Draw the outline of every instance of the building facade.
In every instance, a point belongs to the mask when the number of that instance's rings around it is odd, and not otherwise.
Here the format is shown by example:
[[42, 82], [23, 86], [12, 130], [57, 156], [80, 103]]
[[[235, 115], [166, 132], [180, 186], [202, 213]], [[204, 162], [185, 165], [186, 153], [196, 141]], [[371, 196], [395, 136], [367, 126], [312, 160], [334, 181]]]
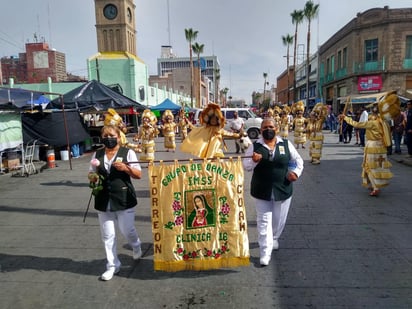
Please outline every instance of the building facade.
[[319, 48], [319, 87], [326, 103], [333, 106], [334, 110], [341, 109], [340, 105], [347, 97], [395, 90], [401, 95], [412, 94], [412, 8], [398, 9], [390, 9], [387, 5], [383, 8], [373, 8], [362, 13], [358, 13], [356, 17], [337, 32]]
[[[204, 106], [208, 101], [217, 102], [219, 97], [218, 91], [219, 87], [219, 77], [220, 65], [217, 56], [202, 56], [199, 60], [195, 57], [193, 57], [194, 76], [193, 91], [193, 95], [196, 99], [196, 103], [197, 107]], [[191, 79], [190, 64], [190, 57], [177, 57], [172, 51], [172, 46], [162, 46], [161, 57], [157, 59], [157, 71], [159, 77], [166, 76], [169, 74], [180, 76], [179, 80], [181, 84], [177, 85], [178, 89], [190, 95], [192, 93], [190, 83]], [[200, 98], [195, 94], [199, 93], [199, 86], [200, 88], [201, 97]]]
[[1, 60], [2, 66], [3, 84], [7, 84], [9, 79], [13, 79], [18, 83], [40, 83], [47, 82], [49, 77], [54, 82], [62, 82], [67, 80], [66, 63], [65, 54], [49, 48], [48, 43], [44, 42], [25, 43], [25, 53], [19, 53], [19, 57], [3, 57]]
[[147, 65], [137, 56], [135, 7], [134, 0], [95, 0], [96, 36], [97, 36], [98, 54], [91, 56], [88, 60], [88, 75], [90, 80], [95, 79], [107, 85], [118, 85], [124, 95], [131, 98], [144, 105], [151, 106], [162, 103], [167, 98], [177, 103], [188, 102], [189, 98], [175, 88], [169, 81], [158, 87], [160, 83], [149, 84], [149, 78]]
[[281, 105], [288, 104], [286, 105], [291, 105], [294, 101], [293, 80], [294, 75], [294, 71], [293, 66], [290, 66], [288, 71], [287, 69], [283, 72], [277, 77], [277, 99], [276, 103]]

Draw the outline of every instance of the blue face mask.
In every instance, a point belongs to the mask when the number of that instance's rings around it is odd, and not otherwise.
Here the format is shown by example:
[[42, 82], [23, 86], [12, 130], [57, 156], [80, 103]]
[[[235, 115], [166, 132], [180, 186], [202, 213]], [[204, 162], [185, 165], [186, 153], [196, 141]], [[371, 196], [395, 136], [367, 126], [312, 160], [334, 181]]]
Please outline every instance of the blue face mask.
[[117, 146], [117, 138], [113, 137], [104, 137], [106, 138], [102, 138], [102, 142], [105, 146], [106, 147], [110, 149], [111, 149]]
[[266, 140], [273, 140], [275, 137], [275, 131], [271, 129], [267, 129], [262, 131], [262, 137]]

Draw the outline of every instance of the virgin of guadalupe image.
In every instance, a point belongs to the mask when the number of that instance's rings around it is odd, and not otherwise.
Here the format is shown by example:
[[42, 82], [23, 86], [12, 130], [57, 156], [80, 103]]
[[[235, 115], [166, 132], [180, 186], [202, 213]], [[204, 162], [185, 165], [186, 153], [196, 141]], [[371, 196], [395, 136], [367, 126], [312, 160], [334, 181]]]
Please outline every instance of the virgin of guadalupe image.
[[215, 226], [214, 209], [210, 207], [204, 194], [198, 194], [193, 196], [193, 210], [189, 213], [187, 224], [187, 228], [196, 228], [210, 226]]

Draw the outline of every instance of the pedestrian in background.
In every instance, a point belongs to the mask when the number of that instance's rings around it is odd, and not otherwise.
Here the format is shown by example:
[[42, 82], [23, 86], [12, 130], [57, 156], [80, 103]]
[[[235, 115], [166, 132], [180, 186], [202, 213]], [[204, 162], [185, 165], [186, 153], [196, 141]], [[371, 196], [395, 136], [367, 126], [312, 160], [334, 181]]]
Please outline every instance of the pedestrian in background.
[[[355, 141], [355, 145], [359, 145], [360, 143], [359, 130], [358, 128], [354, 128], [354, 132], [356, 143]], [[360, 117], [361, 113], [360, 109], [355, 112], [355, 116], [352, 118], [357, 122], [359, 122]]]
[[[359, 139], [360, 141], [359, 146], [364, 147], [365, 145], [365, 139], [366, 129], [364, 128], [358, 127], [359, 131]], [[365, 107], [361, 107], [361, 113], [359, 118], [359, 122], [361, 123], [363, 122], [367, 122], [369, 116], [367, 111]]]
[[392, 133], [392, 137], [394, 142], [395, 148], [394, 153], [399, 154], [401, 154], [401, 143], [403, 135], [404, 135], [406, 123], [406, 117], [404, 112], [402, 111], [393, 121]]
[[94, 183], [98, 182], [101, 187], [95, 194], [95, 208], [98, 212], [101, 234], [106, 254], [106, 270], [101, 276], [101, 280], [105, 281], [109, 280], [120, 271], [121, 263], [117, 254], [117, 244], [115, 232], [117, 224], [120, 231], [127, 240], [133, 251], [133, 259], [138, 260], [142, 256], [141, 243], [134, 225], [135, 221], [135, 208], [137, 201], [135, 190], [130, 178], [137, 179], [141, 179], [141, 168], [137, 161], [137, 157], [135, 152], [128, 148], [120, 146], [121, 138], [121, 130], [116, 126], [110, 125], [102, 127], [101, 136], [104, 147], [96, 151], [93, 155], [89, 170], [89, 180]]
[[268, 265], [271, 259], [272, 250], [276, 250], [280, 247], [278, 241], [284, 229], [292, 198], [293, 188], [293, 182], [299, 178], [303, 170], [303, 160], [292, 143], [278, 136], [279, 130], [279, 123], [272, 118], [265, 118], [261, 125], [262, 136], [247, 149], [243, 163], [244, 167], [247, 171], [253, 171], [251, 183], [251, 195], [255, 198], [256, 204], [258, 240], [260, 253], [260, 264], [264, 266]]
[[[244, 125], [244, 121], [242, 118], [238, 117], [238, 113], [235, 111], [233, 115], [233, 119], [231, 122], [230, 129], [231, 127], [232, 132], [237, 133], [241, 133], [242, 130], [243, 132]], [[236, 152], [237, 154], [241, 152], [240, 151], [244, 152], [240, 145], [240, 140], [238, 137], [235, 141]]]
[[406, 142], [408, 153], [409, 156], [412, 157], [412, 100], [409, 100], [407, 103], [407, 110], [406, 123], [405, 134]]
[[[344, 137], [344, 142], [345, 144], [350, 143], [352, 138], [353, 132], [353, 126], [347, 123], [346, 122], [346, 127], [345, 129], [343, 139]], [[353, 119], [353, 116], [351, 111], [348, 111], [347, 116]]]

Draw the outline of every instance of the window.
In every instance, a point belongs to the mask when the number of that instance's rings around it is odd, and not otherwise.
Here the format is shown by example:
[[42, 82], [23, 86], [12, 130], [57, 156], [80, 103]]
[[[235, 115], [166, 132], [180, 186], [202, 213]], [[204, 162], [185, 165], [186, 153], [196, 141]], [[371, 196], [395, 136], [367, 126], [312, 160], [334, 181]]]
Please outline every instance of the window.
[[371, 40], [366, 40], [365, 43], [365, 62], [374, 62], [378, 61], [378, 39], [373, 39]]
[[412, 59], [412, 36], [407, 36], [406, 38], [405, 55], [405, 59]]
[[342, 67], [342, 51], [338, 51], [337, 62], [337, 69], [341, 69]]
[[346, 68], [347, 66], [347, 49], [346, 46], [343, 50], [342, 63], [342, 68]]

